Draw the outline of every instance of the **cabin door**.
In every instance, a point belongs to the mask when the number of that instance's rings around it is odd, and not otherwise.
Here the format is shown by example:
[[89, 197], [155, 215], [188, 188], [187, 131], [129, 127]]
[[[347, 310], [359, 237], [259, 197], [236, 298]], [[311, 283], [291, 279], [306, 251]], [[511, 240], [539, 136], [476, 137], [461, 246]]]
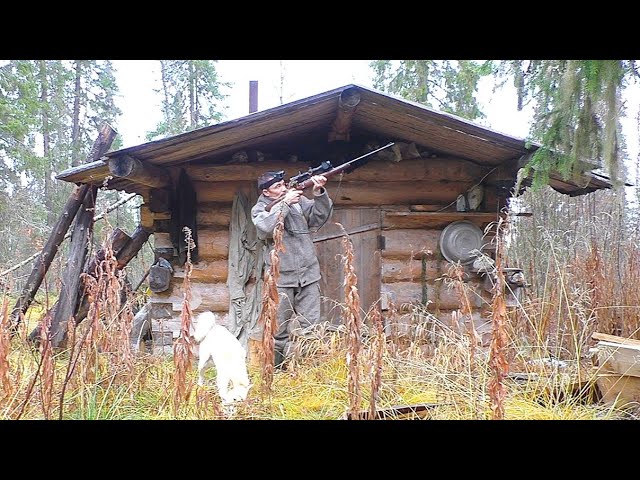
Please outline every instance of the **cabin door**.
[[380, 299], [381, 268], [380, 253], [378, 246], [378, 237], [380, 233], [380, 210], [376, 208], [354, 208], [335, 208], [331, 217], [313, 236], [318, 255], [322, 275], [321, 284], [322, 303], [321, 308], [321, 318], [335, 325], [343, 324], [342, 306], [344, 302], [344, 261], [345, 249], [343, 243], [344, 232], [346, 231], [353, 246], [353, 265], [356, 273], [362, 320], [366, 320], [365, 316], [372, 305]]

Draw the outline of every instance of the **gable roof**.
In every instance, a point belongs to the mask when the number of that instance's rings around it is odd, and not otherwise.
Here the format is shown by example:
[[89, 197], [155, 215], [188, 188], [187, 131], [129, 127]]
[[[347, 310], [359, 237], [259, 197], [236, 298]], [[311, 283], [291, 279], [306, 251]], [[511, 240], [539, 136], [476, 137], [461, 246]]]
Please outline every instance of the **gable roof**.
[[[327, 145], [327, 135], [331, 130], [338, 113], [341, 95], [347, 94], [358, 95], [358, 103], [350, 114], [350, 128], [353, 136], [364, 135], [377, 136], [388, 141], [414, 143], [432, 155], [461, 158], [482, 166], [521, 166], [540, 145], [528, 144], [526, 140], [497, 132], [454, 115], [433, 110], [423, 105], [359, 85], [351, 84], [332, 90], [235, 119], [166, 138], [107, 153], [101, 160], [63, 171], [56, 178], [69, 182], [102, 184], [106, 178], [111, 176], [108, 165], [110, 159], [127, 155], [148, 164], [165, 167], [182, 165], [187, 163], [226, 164], [234, 153], [244, 150], [282, 150], [284, 145], [291, 152], [305, 152], [313, 145]], [[584, 174], [580, 182], [565, 180], [559, 175], [551, 175], [550, 184], [558, 192], [574, 196], [613, 186], [607, 177], [592, 172]], [[109, 178], [106, 188], [139, 193], [149, 189], [124, 177]]]

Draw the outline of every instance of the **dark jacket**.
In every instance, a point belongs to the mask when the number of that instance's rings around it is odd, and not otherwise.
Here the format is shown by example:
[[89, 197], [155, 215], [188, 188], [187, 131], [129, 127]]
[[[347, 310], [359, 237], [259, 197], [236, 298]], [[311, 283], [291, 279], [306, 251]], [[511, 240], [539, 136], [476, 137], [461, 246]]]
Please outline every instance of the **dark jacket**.
[[314, 195], [312, 200], [302, 195], [298, 204], [288, 205], [284, 202], [277, 203], [268, 213], [265, 208], [273, 200], [261, 194], [251, 211], [252, 220], [257, 230], [258, 239], [265, 241], [268, 248], [264, 257], [268, 268], [270, 268], [270, 253], [273, 248], [273, 234], [280, 211], [284, 208], [284, 222], [283, 243], [285, 251], [280, 254], [279, 287], [293, 287], [304, 286], [320, 280], [321, 276], [317, 252], [313, 241], [312, 234], [327, 221], [332, 211], [332, 201], [324, 187], [320, 195]]

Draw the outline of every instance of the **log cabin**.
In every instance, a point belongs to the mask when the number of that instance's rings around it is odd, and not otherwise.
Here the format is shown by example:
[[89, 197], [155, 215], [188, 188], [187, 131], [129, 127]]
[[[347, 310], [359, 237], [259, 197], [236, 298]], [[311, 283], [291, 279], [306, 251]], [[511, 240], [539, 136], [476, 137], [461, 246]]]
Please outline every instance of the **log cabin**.
[[[341, 322], [339, 306], [343, 299], [342, 239], [347, 234], [352, 243], [363, 319], [372, 306], [379, 304], [386, 321], [416, 307], [422, 307], [446, 323], [456, 318], [461, 308], [461, 297], [442, 280], [453, 263], [459, 263], [465, 270], [465, 281], [471, 294], [472, 321], [479, 332], [490, 332], [491, 289], [487, 287], [487, 270], [477, 266], [477, 259], [495, 257], [491, 228], [507, 207], [520, 170], [540, 146], [500, 133], [461, 118], [366, 87], [353, 84], [200, 129], [108, 153], [96, 161], [64, 171], [56, 178], [79, 185], [86, 184], [137, 194], [144, 198], [140, 210], [140, 226], [152, 235], [158, 268], [165, 268], [166, 281], [156, 282], [148, 311], [155, 350], [168, 351], [180, 328], [186, 255], [192, 260], [190, 305], [194, 314], [211, 309], [244, 343], [250, 337], [260, 311], [263, 253], [250, 218], [250, 210], [258, 196], [256, 178], [266, 170], [284, 170], [289, 178], [329, 160], [334, 167], [390, 143], [394, 144], [368, 157], [365, 163], [351, 172], [330, 177], [326, 187], [335, 204], [331, 219], [313, 235], [322, 269], [322, 317], [335, 326]], [[574, 196], [613, 187], [607, 178], [591, 170], [577, 183], [552, 174], [549, 186], [563, 194]], [[190, 248], [182, 229], [188, 226], [196, 248]], [[521, 277], [513, 281], [516, 292], [523, 284]], [[256, 110], [257, 100], [250, 98], [250, 109]], [[515, 266], [508, 273], [520, 273]]]

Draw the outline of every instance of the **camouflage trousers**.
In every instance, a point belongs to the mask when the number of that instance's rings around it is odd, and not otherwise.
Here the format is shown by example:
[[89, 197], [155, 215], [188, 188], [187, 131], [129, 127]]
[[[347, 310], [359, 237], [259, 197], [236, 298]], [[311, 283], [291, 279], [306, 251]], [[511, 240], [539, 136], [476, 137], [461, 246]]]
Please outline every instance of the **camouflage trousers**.
[[321, 298], [319, 281], [302, 287], [278, 287], [279, 297], [279, 303], [277, 315], [277, 328], [274, 338], [274, 347], [276, 355], [276, 366], [278, 363], [278, 356], [285, 358], [291, 353], [292, 347], [292, 333], [296, 331], [303, 331], [320, 322], [320, 306]]

